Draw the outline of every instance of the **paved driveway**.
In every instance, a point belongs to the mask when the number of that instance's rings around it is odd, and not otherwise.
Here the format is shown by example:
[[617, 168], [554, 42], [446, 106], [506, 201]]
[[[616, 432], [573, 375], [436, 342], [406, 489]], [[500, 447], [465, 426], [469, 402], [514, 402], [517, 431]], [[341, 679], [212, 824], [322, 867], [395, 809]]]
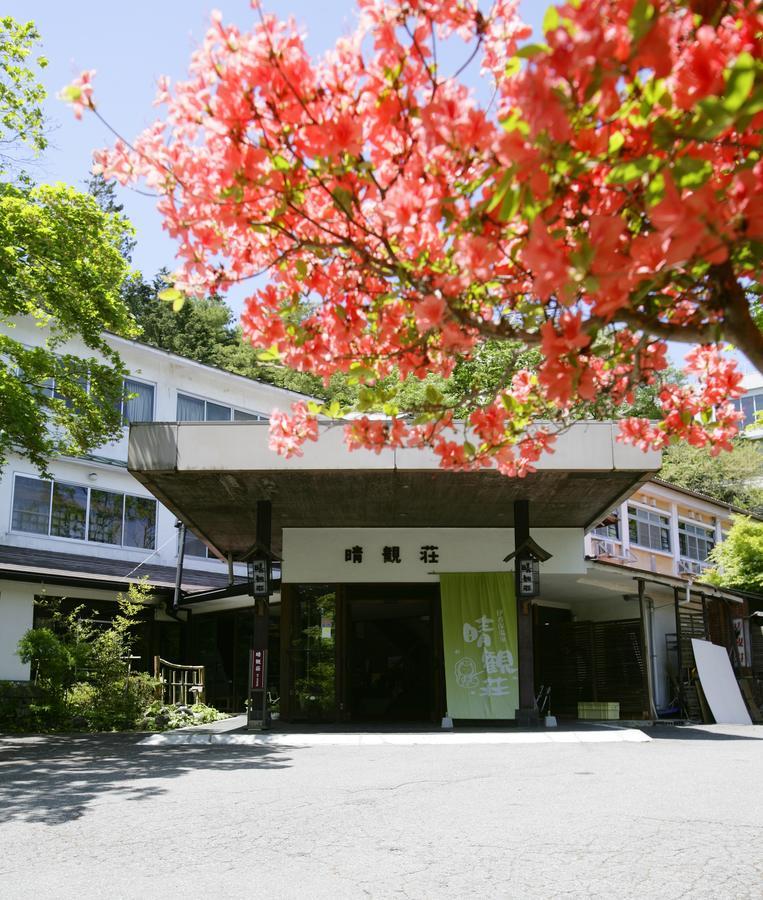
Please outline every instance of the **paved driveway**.
[[650, 743], [371, 746], [149, 747], [121, 737], [35, 738], [0, 741], [0, 898], [229, 897], [305, 898], [408, 897], [558, 897], [761, 898], [763, 867], [763, 728], [653, 729]]

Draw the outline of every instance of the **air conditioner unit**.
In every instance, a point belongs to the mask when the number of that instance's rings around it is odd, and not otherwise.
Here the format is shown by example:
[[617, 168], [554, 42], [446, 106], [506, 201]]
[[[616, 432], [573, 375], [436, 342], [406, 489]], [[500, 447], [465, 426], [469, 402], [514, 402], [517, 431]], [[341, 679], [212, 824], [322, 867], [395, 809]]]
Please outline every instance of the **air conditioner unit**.
[[613, 541], [599, 537], [592, 537], [592, 553], [595, 558], [614, 558], [618, 556], [618, 549]]
[[703, 563], [695, 560], [681, 559], [678, 563], [678, 571], [679, 575], [701, 575], [706, 567]]

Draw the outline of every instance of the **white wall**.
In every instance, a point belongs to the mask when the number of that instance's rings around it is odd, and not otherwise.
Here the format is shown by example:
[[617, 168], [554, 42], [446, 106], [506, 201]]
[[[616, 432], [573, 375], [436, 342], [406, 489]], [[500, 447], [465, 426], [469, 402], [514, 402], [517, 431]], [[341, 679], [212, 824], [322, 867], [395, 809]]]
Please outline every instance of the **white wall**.
[[[119, 353], [130, 375], [154, 386], [154, 421], [172, 421], [176, 419], [178, 391], [251, 413], [268, 415], [275, 408], [287, 409], [300, 395], [234, 375], [134, 342], [107, 336], [108, 341]], [[15, 473], [36, 476], [36, 470], [23, 458], [12, 455], [0, 478], [0, 544], [99, 557], [132, 560], [137, 565], [151, 554], [150, 550], [121, 547], [91, 542], [13, 532], [11, 528], [12, 496]], [[88, 487], [149, 497], [150, 493], [126, 470], [128, 431], [125, 427], [122, 439], [92, 451], [98, 461], [83, 459], [60, 459], [51, 461], [49, 468], [54, 479]], [[177, 558], [177, 533], [174, 516], [159, 504], [157, 514], [156, 554], [151, 555], [151, 563], [174, 566]], [[43, 345], [48, 330], [36, 327], [30, 319], [17, 318], [9, 332], [13, 338], [29, 346]], [[187, 567], [219, 572], [225, 566], [218, 561], [188, 556]], [[85, 356], [93, 356], [80, 339], [73, 339], [62, 350]], [[239, 574], [245, 570], [237, 567]]]
[[22, 663], [16, 652], [18, 643], [23, 635], [33, 625], [33, 605], [34, 593], [27, 584], [8, 581], [0, 581], [0, 680], [28, 680], [30, 676], [29, 665]]

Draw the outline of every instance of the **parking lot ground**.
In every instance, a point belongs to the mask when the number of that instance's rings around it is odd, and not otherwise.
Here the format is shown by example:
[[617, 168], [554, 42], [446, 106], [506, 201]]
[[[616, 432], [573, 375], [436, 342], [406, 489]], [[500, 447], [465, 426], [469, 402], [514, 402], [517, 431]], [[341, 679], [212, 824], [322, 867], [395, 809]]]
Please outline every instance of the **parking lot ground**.
[[7, 737], [0, 739], [0, 898], [252, 897], [564, 897], [760, 898], [763, 872], [763, 728], [704, 727], [647, 729], [651, 741], [610, 743], [330, 744], [223, 746], [147, 746], [128, 735]]

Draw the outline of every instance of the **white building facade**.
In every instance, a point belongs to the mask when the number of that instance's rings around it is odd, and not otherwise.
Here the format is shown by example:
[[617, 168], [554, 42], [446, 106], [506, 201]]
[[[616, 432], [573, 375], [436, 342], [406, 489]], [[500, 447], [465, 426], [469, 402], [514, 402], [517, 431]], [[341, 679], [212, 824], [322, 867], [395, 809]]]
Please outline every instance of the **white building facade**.
[[[57, 458], [48, 464], [52, 479], [44, 479], [24, 457], [12, 454], [0, 478], [0, 681], [29, 679], [29, 666], [22, 663], [15, 652], [18, 640], [34, 621], [35, 596], [66, 596], [85, 601], [115, 599], [117, 590], [144, 576], [165, 594], [173, 588], [178, 551], [177, 519], [127, 471], [128, 430], [130, 422], [174, 421], [258, 421], [267, 418], [274, 408], [287, 409], [299, 395], [213, 368], [138, 342], [110, 336], [107, 342], [118, 352], [130, 376], [125, 379], [124, 426], [121, 439], [98, 448], [85, 458]], [[206, 547], [190, 533], [186, 545], [185, 586], [212, 587], [228, 583], [228, 567], [209, 554]], [[42, 344], [47, 333], [29, 320], [16, 320], [13, 337], [30, 347]], [[93, 355], [74, 340], [66, 346], [66, 352]], [[235, 575], [245, 577], [245, 568], [237, 564]]]

